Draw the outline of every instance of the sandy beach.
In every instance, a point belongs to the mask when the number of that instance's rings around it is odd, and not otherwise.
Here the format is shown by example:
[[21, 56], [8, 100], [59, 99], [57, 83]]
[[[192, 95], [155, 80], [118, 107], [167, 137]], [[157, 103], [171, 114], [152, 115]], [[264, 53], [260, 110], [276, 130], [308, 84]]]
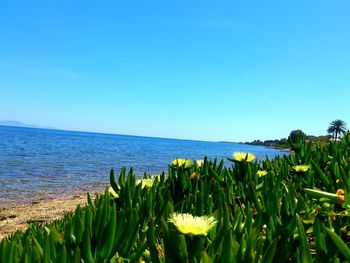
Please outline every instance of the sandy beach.
[[[67, 197], [59, 198], [52, 198], [28, 204], [11, 203], [4, 206], [0, 207], [0, 240], [10, 235], [18, 230], [25, 231], [32, 222], [48, 223], [61, 218], [67, 213], [74, 211], [78, 205], [85, 206], [87, 201], [86, 195], [83, 191], [79, 193], [75, 193]], [[100, 186], [93, 191], [89, 191], [92, 198], [104, 191], [104, 186]]]

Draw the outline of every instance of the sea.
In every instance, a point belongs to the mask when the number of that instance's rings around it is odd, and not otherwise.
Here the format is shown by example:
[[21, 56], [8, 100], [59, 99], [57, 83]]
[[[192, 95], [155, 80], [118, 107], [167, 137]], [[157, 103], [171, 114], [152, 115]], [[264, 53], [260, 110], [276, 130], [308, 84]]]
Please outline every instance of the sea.
[[257, 146], [226, 142], [214, 142], [133, 136], [47, 129], [0, 126], [0, 206], [14, 202], [19, 203], [31, 203], [60, 196], [68, 196], [75, 192], [88, 191], [99, 186], [106, 186], [109, 181], [109, 174], [111, 169], [115, 170], [117, 177], [123, 165], [128, 169], [132, 167], [136, 175], [141, 176], [145, 173], [150, 174], [159, 174], [163, 171], [167, 173], [168, 166], [174, 158], [187, 158], [193, 160], [202, 159], [206, 156], [211, 159], [224, 159], [226, 165], [231, 165], [227, 158], [231, 158], [234, 151], [241, 151], [254, 153], [258, 159], [271, 158], [283, 155], [287, 153], [278, 150]]

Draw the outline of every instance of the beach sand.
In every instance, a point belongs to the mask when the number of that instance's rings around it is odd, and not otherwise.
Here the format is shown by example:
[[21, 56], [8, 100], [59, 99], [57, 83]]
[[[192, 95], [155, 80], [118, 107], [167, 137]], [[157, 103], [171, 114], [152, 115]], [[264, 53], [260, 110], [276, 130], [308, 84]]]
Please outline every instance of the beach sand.
[[[0, 240], [10, 235], [18, 230], [25, 231], [32, 222], [48, 223], [61, 218], [68, 212], [73, 212], [78, 205], [85, 206], [87, 201], [87, 197], [85, 193], [75, 193], [68, 198], [52, 198], [28, 204], [20, 204], [12, 203], [2, 207], [0, 207]], [[89, 191], [92, 198], [104, 191], [104, 186], [93, 191]]]

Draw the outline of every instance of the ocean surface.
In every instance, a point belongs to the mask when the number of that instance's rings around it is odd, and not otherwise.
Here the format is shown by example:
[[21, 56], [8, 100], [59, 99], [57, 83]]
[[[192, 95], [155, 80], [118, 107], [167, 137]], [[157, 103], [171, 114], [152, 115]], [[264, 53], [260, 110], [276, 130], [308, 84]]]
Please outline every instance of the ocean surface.
[[159, 138], [119, 135], [93, 133], [57, 130], [0, 126], [0, 206], [12, 201], [24, 203], [34, 202], [39, 200], [71, 193], [77, 191], [87, 191], [94, 186], [108, 183], [110, 169], [115, 169], [117, 176], [124, 165], [128, 168], [133, 167], [136, 174], [141, 176], [145, 172], [152, 174], [166, 172], [171, 161], [176, 158], [203, 159], [205, 155], [212, 159], [226, 159], [225, 163], [229, 164], [226, 158], [231, 157], [234, 151], [253, 152], [259, 159], [286, 154], [278, 150], [263, 147], [232, 143], [218, 142], [210, 142]]

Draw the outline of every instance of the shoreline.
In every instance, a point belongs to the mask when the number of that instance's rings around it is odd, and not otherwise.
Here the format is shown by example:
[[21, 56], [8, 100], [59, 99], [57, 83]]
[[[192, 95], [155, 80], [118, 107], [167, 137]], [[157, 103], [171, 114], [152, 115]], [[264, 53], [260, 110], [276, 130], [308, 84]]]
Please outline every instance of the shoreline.
[[289, 148], [285, 146], [281, 146], [269, 144], [262, 144], [246, 143], [240, 143], [240, 144], [256, 146], [261, 146], [269, 149], [273, 149], [281, 151], [281, 152], [292, 153], [293, 151]]
[[[9, 236], [18, 230], [25, 231], [30, 225], [30, 224], [35, 222], [42, 223], [49, 223], [55, 220], [63, 218], [64, 215], [75, 210], [78, 205], [85, 206], [87, 202], [87, 193], [89, 192], [93, 199], [98, 194], [104, 193], [105, 187], [95, 187], [86, 192], [80, 191], [76, 191], [52, 198], [53, 197], [43, 197], [42, 200], [36, 201], [29, 203], [22, 203], [14, 201], [9, 201], [6, 206], [0, 205], [0, 241], [4, 238]], [[1, 204], [5, 200], [0, 200]]]

